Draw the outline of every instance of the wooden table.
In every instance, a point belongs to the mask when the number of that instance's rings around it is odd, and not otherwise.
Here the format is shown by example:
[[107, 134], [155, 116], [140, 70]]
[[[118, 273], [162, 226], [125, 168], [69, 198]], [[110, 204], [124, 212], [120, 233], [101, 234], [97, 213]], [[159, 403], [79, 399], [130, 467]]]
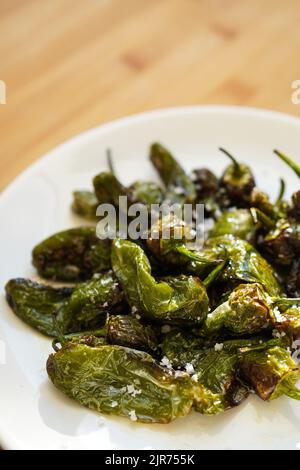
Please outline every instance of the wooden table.
[[300, 0], [0, 0], [0, 79], [6, 83], [6, 105], [0, 105], [1, 144], [0, 149], [0, 190], [29, 164], [49, 149], [68, 138], [84, 130], [117, 117], [159, 107], [208, 103], [224, 103], [263, 107], [300, 115], [300, 106], [291, 103], [292, 81], [300, 78]]

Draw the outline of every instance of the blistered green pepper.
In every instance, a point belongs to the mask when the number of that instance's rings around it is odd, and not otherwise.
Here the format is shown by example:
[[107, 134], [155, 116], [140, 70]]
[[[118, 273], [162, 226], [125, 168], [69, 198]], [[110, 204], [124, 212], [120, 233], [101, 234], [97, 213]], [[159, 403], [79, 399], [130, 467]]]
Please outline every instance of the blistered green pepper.
[[107, 331], [107, 341], [111, 344], [119, 345], [151, 353], [157, 353], [159, 348], [159, 341], [160, 329], [154, 325], [146, 324], [141, 323], [138, 319], [130, 315], [118, 315], [110, 317], [108, 322]]
[[192, 249], [191, 244], [194, 240], [195, 235], [194, 230], [178, 217], [169, 215], [161, 218], [151, 227], [146, 243], [148, 249], [153, 256], [161, 263], [169, 265], [171, 267], [177, 268], [180, 266], [183, 272], [186, 270], [189, 271], [192, 262], [192, 267], [193, 273], [202, 278], [204, 277], [216, 267], [220, 265], [224, 259], [220, 259], [205, 257], [199, 251]]
[[249, 335], [258, 333], [273, 329], [281, 331], [295, 339], [299, 338], [300, 332], [300, 299], [281, 297], [270, 297], [263, 288], [261, 284], [255, 283], [251, 284], [241, 284], [231, 292], [227, 301], [219, 305], [216, 309], [209, 313], [201, 330], [201, 335], [206, 336], [214, 334], [224, 331], [236, 335]]
[[67, 303], [65, 303], [60, 312], [62, 327], [62, 331], [67, 332], [81, 331], [94, 327], [98, 327], [105, 322], [107, 314], [116, 314], [121, 312], [126, 313], [127, 308], [123, 292], [118, 281], [111, 271], [99, 275], [95, 278], [83, 283], [76, 285]]
[[299, 367], [293, 359], [288, 351], [281, 347], [276, 346], [263, 350], [251, 350], [247, 351], [247, 347], [243, 352], [239, 365], [239, 373], [243, 380], [247, 382], [263, 400], [272, 400], [282, 395], [286, 395], [295, 399], [300, 400], [300, 393], [295, 384], [300, 377]]
[[232, 203], [240, 206], [244, 204], [248, 205], [250, 197], [252, 191], [255, 186], [255, 180], [251, 170], [247, 165], [238, 162], [232, 155], [222, 148], [220, 149], [225, 155], [231, 159], [232, 164], [228, 166], [222, 176], [221, 180], [221, 184], [225, 189]]
[[186, 324], [201, 323], [206, 316], [208, 311], [209, 301], [205, 288], [199, 278], [184, 275], [168, 277], [162, 279], [158, 281], [151, 275], [151, 267], [148, 259], [141, 247], [129, 241], [118, 239], [113, 241], [112, 254], [112, 263], [113, 269], [123, 288], [128, 301], [131, 306], [136, 309], [146, 318], [160, 322], [171, 322], [175, 324]]
[[271, 295], [279, 295], [283, 292], [274, 270], [264, 258], [259, 254], [255, 248], [246, 241], [232, 235], [225, 235], [217, 237], [210, 238], [205, 244], [202, 254], [205, 257], [211, 257], [215, 256], [217, 259], [221, 257], [225, 249], [228, 256], [228, 260], [224, 269], [220, 274], [220, 281], [237, 283], [239, 281], [250, 283], [257, 282], [263, 285], [264, 289]]
[[137, 181], [128, 187], [126, 187], [118, 181], [115, 175], [109, 172], [102, 172], [94, 178], [93, 182], [96, 196], [97, 196], [98, 204], [108, 203], [114, 205], [115, 207], [119, 207], [119, 196], [126, 196], [128, 206], [137, 203], [145, 205], [149, 210], [152, 203], [153, 204], [161, 204], [163, 197], [163, 193], [160, 187], [155, 182], [147, 181]]
[[268, 296], [261, 285], [257, 283], [251, 284], [242, 284], [233, 290], [228, 300], [219, 306], [207, 316], [202, 331], [202, 335], [210, 335], [224, 329], [234, 334], [239, 335], [254, 334], [269, 327], [274, 323], [270, 304]]
[[107, 315], [111, 313], [115, 314], [121, 311], [126, 313], [127, 309], [123, 293], [117, 280], [112, 272], [100, 274], [98, 278], [77, 285], [73, 288], [57, 288], [32, 282], [25, 279], [19, 279], [11, 280], [6, 286], [6, 293], [7, 299], [13, 310], [22, 320], [44, 334], [51, 336], [58, 336], [81, 331], [91, 328], [98, 327], [105, 322]]
[[143, 204], [150, 210], [152, 204], [161, 204], [163, 197], [163, 192], [161, 188], [154, 182], [150, 181], [135, 181], [128, 189], [128, 199], [130, 204], [139, 203]]
[[178, 203], [182, 204], [187, 203], [193, 203], [196, 199], [197, 196], [195, 187], [192, 181], [168, 150], [158, 143], [151, 144], [150, 153], [150, 158], [166, 187], [165, 199], [172, 203]]
[[254, 221], [250, 211], [246, 209], [232, 209], [223, 212], [209, 233], [209, 237], [215, 237], [224, 235], [231, 234], [245, 240], [251, 242], [255, 239], [255, 235], [258, 227]]
[[272, 263], [285, 266], [290, 266], [295, 258], [300, 254], [300, 225], [294, 223], [290, 223], [287, 219], [279, 219], [264, 237], [260, 237], [258, 241], [258, 246], [262, 253], [271, 260]]
[[193, 170], [192, 175], [192, 180], [195, 186], [197, 194], [197, 200], [204, 202], [211, 198], [215, 196], [219, 188], [218, 178], [208, 169], [204, 168], [199, 169]]
[[167, 423], [180, 416], [186, 416], [190, 411], [199, 391], [187, 374], [177, 377], [174, 372], [158, 365], [147, 353], [119, 346], [103, 345], [96, 347], [71, 342], [62, 347], [56, 354], [50, 355], [47, 364], [47, 371], [50, 378], [56, 387], [70, 397], [76, 399], [79, 403], [99, 412], [127, 417], [134, 421], [153, 423]]
[[127, 196], [127, 188], [121, 184], [115, 175], [110, 172], [102, 172], [94, 177], [93, 182], [95, 193], [99, 204], [109, 203], [115, 205], [117, 208], [119, 204], [119, 196]]
[[48, 238], [35, 247], [32, 254], [33, 264], [37, 269], [39, 274], [44, 278], [65, 281], [77, 281], [91, 278], [94, 273], [105, 271], [111, 268], [110, 255], [110, 249], [111, 243], [109, 239], [102, 240], [97, 238], [95, 228], [91, 227], [80, 227], [60, 232]]
[[58, 312], [61, 308], [69, 299], [72, 292], [72, 288], [54, 288], [50, 286], [39, 284], [26, 279], [19, 278], [10, 280], [5, 287], [7, 300], [13, 311], [21, 320], [42, 333], [49, 336], [55, 336], [59, 333], [55, 321]]
[[73, 212], [82, 217], [89, 220], [96, 220], [96, 213], [99, 203], [96, 196], [94, 192], [88, 191], [75, 191], [73, 194], [73, 199], [72, 208]]

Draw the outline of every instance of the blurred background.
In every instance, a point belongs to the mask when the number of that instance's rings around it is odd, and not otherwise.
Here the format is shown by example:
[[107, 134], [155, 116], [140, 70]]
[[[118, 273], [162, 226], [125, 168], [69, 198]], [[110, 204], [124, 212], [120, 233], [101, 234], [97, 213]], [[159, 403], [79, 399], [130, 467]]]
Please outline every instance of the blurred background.
[[[300, 86], [300, 59], [300, 0], [0, 0], [0, 77], [2, 88], [0, 111], [1, 144], [0, 149], [0, 191], [29, 164], [55, 145], [80, 132], [115, 118], [160, 107], [213, 103], [242, 105], [268, 108], [300, 116], [300, 97], [292, 87]], [[6, 101], [3, 95], [6, 86]]]

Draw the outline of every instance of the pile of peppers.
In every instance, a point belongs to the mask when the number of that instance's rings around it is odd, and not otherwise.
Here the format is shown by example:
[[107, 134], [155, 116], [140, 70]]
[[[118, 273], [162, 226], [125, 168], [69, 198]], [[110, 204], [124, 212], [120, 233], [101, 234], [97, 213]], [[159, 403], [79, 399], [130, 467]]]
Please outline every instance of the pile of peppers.
[[[52, 235], [33, 249], [32, 260], [39, 276], [48, 281], [39, 283], [23, 278], [11, 279], [6, 286], [6, 298], [13, 312], [24, 322], [42, 334], [52, 337], [54, 353], [49, 356], [46, 367], [50, 380], [60, 391], [97, 412], [127, 417], [133, 421], [152, 423], [167, 423], [194, 410], [204, 415], [214, 415], [241, 404], [251, 392], [266, 401], [285, 395], [300, 401], [300, 390], [295, 386], [300, 376], [300, 190], [294, 193], [291, 200], [284, 200], [285, 184], [281, 179], [277, 198], [274, 202], [256, 186], [255, 178], [249, 166], [240, 162], [226, 150], [220, 149], [228, 164], [220, 178], [206, 168], [195, 169], [189, 176], [166, 148], [155, 142], [150, 148], [150, 159], [162, 182], [138, 181], [127, 187], [116, 176], [109, 154], [109, 171], [98, 174], [93, 180], [93, 190], [75, 191], [72, 210], [90, 223]], [[206, 219], [210, 219], [211, 227], [201, 248], [191, 247], [186, 239], [175, 237], [175, 231], [185, 229], [183, 221], [174, 216], [172, 220], [161, 217], [155, 227], [159, 237], [139, 240], [117, 238], [113, 240], [97, 238], [95, 229], [97, 205], [110, 202], [119, 211], [119, 196], [127, 196], [129, 204], [140, 203], [149, 206], [166, 202], [179, 205], [204, 203]], [[283, 153], [275, 150], [274, 159], [279, 158], [300, 177], [300, 167]], [[163, 239], [164, 225], [171, 227], [169, 239]]]

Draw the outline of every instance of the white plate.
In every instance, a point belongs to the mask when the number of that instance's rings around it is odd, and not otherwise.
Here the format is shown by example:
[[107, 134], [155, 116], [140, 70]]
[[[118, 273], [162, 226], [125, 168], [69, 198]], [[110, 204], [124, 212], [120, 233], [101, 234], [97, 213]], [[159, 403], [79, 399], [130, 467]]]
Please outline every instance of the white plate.
[[[154, 178], [155, 174], [147, 158], [148, 146], [153, 141], [160, 141], [171, 149], [187, 170], [197, 167], [207, 166], [219, 173], [229, 161], [217, 150], [221, 144], [253, 167], [259, 186], [274, 196], [278, 190], [280, 176], [288, 182], [288, 194], [299, 187], [299, 180], [283, 163], [273, 156], [272, 149], [279, 148], [300, 161], [300, 120], [281, 114], [251, 109], [234, 107], [205, 106], [156, 111], [116, 121], [85, 133], [58, 147], [23, 173], [0, 197], [0, 263], [0, 283], [2, 287], [9, 278], [21, 276], [36, 276], [30, 262], [30, 251], [37, 242], [54, 232], [81, 223], [70, 213], [71, 191], [77, 188], [90, 188], [92, 176], [105, 168], [105, 148], [110, 147], [113, 151], [117, 171], [125, 183], [141, 177]], [[0, 365], [0, 442], [4, 448], [15, 449], [233, 449], [245, 448], [256, 449], [300, 448], [300, 403], [284, 397], [268, 404], [253, 396], [238, 408], [215, 417], [204, 417], [196, 413], [167, 425], [147, 425], [130, 423], [125, 419], [101, 416], [80, 406], [57, 391], [48, 380], [45, 370], [46, 359], [51, 350], [50, 341], [23, 324], [9, 309], [2, 293], [0, 325], [0, 358], [6, 364]], [[1, 344], [5, 346], [6, 358], [1, 353]]]

